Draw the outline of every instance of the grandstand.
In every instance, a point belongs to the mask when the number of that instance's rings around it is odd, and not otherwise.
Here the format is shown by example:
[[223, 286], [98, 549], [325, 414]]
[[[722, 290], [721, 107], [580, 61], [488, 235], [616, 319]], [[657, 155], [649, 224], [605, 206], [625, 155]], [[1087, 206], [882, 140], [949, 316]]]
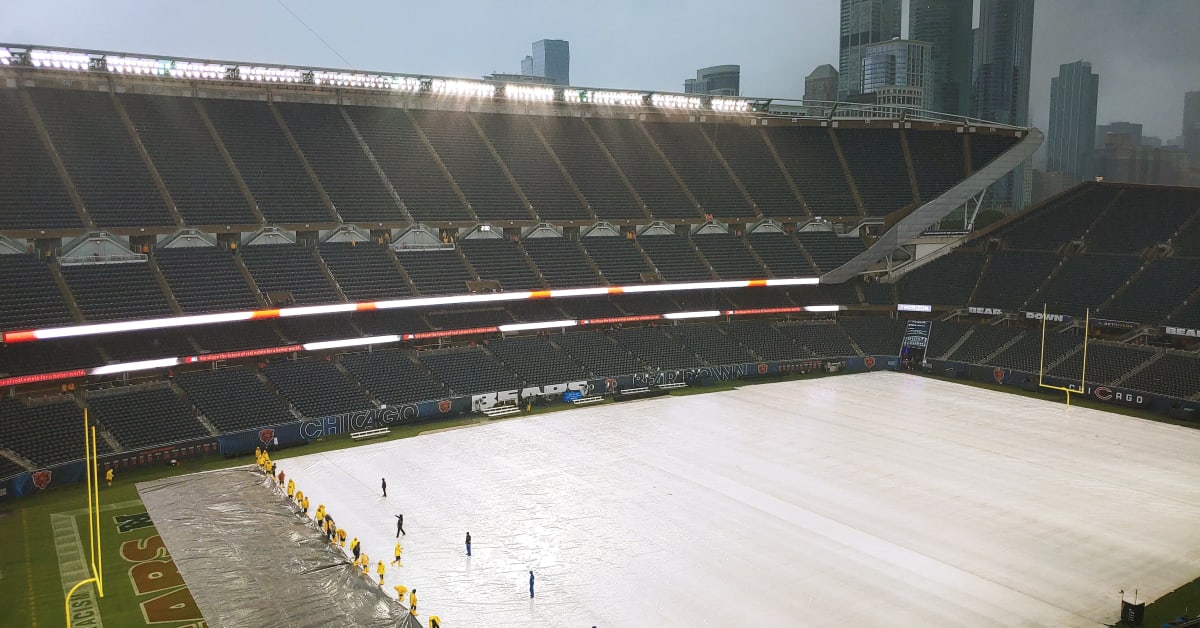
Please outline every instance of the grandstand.
[[[36, 65], [29, 50], [0, 46], [19, 62], [1, 64], [0, 117], [0, 385], [0, 480], [28, 486], [32, 472], [78, 462], [78, 425], [85, 407], [100, 431], [101, 458], [147, 465], [145, 452], [217, 444], [230, 456], [254, 448], [260, 430], [309, 427], [349, 416], [418, 419], [477, 410], [480, 396], [584, 381], [596, 393], [736, 373], [738, 377], [895, 367], [908, 319], [933, 320], [923, 368], [934, 374], [1006, 371], [1078, 382], [1088, 341], [1086, 393], [1101, 400], [1114, 389], [1152, 396], [1158, 413], [1200, 410], [1200, 190], [1090, 182], [968, 235], [920, 235], [941, 199], [984, 190], [998, 175], [987, 167], [1031, 153], [1041, 140], [1038, 131], [923, 114], [882, 124], [864, 108], [846, 119], [768, 115], [750, 98], [660, 106], [650, 93], [622, 105], [608, 91], [552, 88], [538, 103], [518, 99], [504, 84], [480, 82], [457, 94], [440, 78], [394, 75], [365, 87], [334, 85], [324, 70], [306, 69], [285, 85], [261, 77], [262, 67], [225, 64], [219, 78], [121, 72], [97, 51], [87, 69]], [[1052, 318], [1044, 342], [1039, 319], [1043, 307]]]

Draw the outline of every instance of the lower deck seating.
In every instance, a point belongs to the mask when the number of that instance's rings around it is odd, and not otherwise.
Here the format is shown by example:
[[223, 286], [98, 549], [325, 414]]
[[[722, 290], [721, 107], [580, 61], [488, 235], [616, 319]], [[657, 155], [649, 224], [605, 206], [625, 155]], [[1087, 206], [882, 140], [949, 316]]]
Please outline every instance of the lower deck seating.
[[52, 326], [71, 322], [71, 316], [46, 264], [31, 255], [0, 255], [0, 304], [0, 329], [9, 330]]
[[404, 250], [396, 252], [396, 257], [408, 274], [419, 293], [424, 296], [447, 294], [459, 294], [467, 292], [466, 284], [473, 279], [456, 252], [451, 250], [436, 249], [434, 250]]
[[190, 402], [222, 433], [227, 433], [292, 422], [297, 419], [287, 410], [285, 402], [274, 393], [254, 373], [244, 368], [237, 367], [184, 373], [176, 378], [176, 382], [187, 395]]
[[462, 251], [481, 279], [498, 281], [505, 291], [535, 290], [544, 288], [541, 281], [522, 253], [517, 243], [506, 239], [475, 239], [461, 240], [460, 245]]
[[516, 337], [490, 341], [487, 346], [489, 350], [523, 380], [526, 385], [536, 385], [555, 384], [579, 380], [587, 377], [586, 369], [557, 347], [545, 336], [532, 336], [530, 337]]
[[987, 364], [1031, 373], [1038, 373], [1040, 363], [1047, 367], [1082, 344], [1082, 337], [1074, 335], [1047, 332], [1045, 338], [1043, 363], [1043, 339], [1040, 330], [1031, 330], [1018, 341], [988, 361]]
[[816, 356], [823, 357], [842, 357], [858, 355], [845, 331], [834, 321], [806, 321], [778, 325], [783, 335], [800, 345]]
[[642, 236], [637, 242], [654, 263], [663, 279], [668, 282], [705, 281], [713, 279], [713, 275], [693, 250], [687, 239], [682, 237], [669, 235], [665, 236]]
[[899, 355], [906, 325], [906, 321], [875, 317], [844, 317], [839, 319], [839, 324], [848, 334], [866, 355]]
[[100, 395], [95, 393], [89, 395], [88, 404], [91, 416], [113, 435], [124, 448], [133, 449], [211, 436], [210, 432], [199, 422], [192, 410], [169, 386], [157, 385], [151, 387]]
[[478, 347], [420, 352], [418, 357], [421, 362], [456, 394], [466, 395], [515, 389], [520, 387], [519, 381], [494, 356]]
[[[0, 397], [0, 447], [9, 448], [40, 467], [84, 458], [84, 442], [82, 428], [82, 411], [73, 400], [68, 398], [46, 403], [26, 404], [14, 398]], [[111, 451], [106, 441], [99, 439], [98, 448], [101, 452]]]
[[1009, 327], [985, 325], [976, 327], [971, 334], [947, 359], [970, 363], [982, 363], [985, 358], [1022, 333], [1020, 329]]
[[943, 358], [948, 351], [969, 331], [976, 327], [969, 323], [949, 321], [936, 321], [932, 323], [925, 356], [931, 359]]
[[422, 369], [400, 350], [382, 350], [356, 353], [343, 356], [340, 362], [369, 393], [381, 402], [389, 406], [438, 399], [446, 395], [445, 386]]
[[327, 276], [322, 270], [312, 249], [293, 244], [245, 246], [239, 249], [241, 257], [260, 291], [264, 294], [279, 292], [291, 293], [296, 304], [308, 305], [336, 303], [340, 300]]
[[331, 416], [359, 410], [370, 409], [373, 405], [354, 382], [350, 381], [331, 361], [317, 359], [293, 360], [289, 359], [270, 364], [265, 368], [265, 373], [278, 390], [306, 417], [315, 418]]
[[576, 361], [582, 364], [596, 377], [606, 377], [641, 372], [647, 368], [627, 349], [612, 341], [606, 333], [586, 332], [573, 332], [550, 337], [552, 341], [564, 350]]
[[1134, 374], [1122, 383], [1123, 387], [1185, 399], [1190, 398], [1200, 393], [1200, 357], [1189, 354], [1168, 352], [1140, 371]]
[[616, 340], [644, 363], [662, 369], [679, 369], [697, 367], [702, 365], [701, 361], [681, 344], [658, 327], [641, 327], [612, 330], [612, 337]]
[[[1152, 349], [1113, 343], [1088, 341], [1086, 380], [1092, 383], [1110, 385], [1154, 356], [1156, 352]], [[1052, 375], [1078, 381], [1083, 371], [1083, 352], [1078, 350], [1048, 371]]]
[[172, 312], [147, 263], [143, 262], [99, 264], [62, 267], [62, 272], [80, 309], [89, 321], [169, 317]]
[[665, 329], [669, 334], [679, 340], [687, 350], [695, 354], [710, 365], [734, 364], [757, 361], [757, 356], [722, 331], [719, 325], [708, 323], [699, 323], [673, 326]]
[[727, 333], [763, 359], [770, 360], [780, 360], [807, 359], [816, 357], [815, 353], [802, 344], [795, 342], [789, 337], [784, 335], [770, 320], [734, 320], [726, 326]]
[[823, 231], [806, 231], [795, 235], [821, 272], [828, 272], [844, 264], [866, 249], [860, 238], [852, 236], [839, 236], [831, 232]]
[[641, 276], [653, 272], [632, 241], [621, 237], [604, 237], [594, 236], [581, 238], [581, 242], [586, 251], [611, 285], [636, 285], [644, 283]]

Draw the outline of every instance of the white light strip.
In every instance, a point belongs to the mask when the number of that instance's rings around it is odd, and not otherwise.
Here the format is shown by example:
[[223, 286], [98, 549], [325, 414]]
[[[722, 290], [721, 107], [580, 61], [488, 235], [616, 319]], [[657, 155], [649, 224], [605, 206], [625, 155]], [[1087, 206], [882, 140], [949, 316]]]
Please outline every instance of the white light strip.
[[505, 84], [505, 95], [507, 99], [534, 101], [551, 101], [554, 96], [554, 89], [547, 87], [512, 84]]
[[570, 327], [578, 325], [578, 321], [573, 319], [565, 320], [536, 322], [515, 324], [500, 325], [498, 328], [501, 332], [510, 332], [543, 329]]
[[701, 282], [666, 284], [653, 284], [623, 287], [622, 293], [637, 293], [660, 292], [711, 289], [724, 289], [750, 287], [750, 281], [713, 281], [711, 282]]
[[932, 305], [912, 304], [902, 304], [897, 304], [897, 311], [927, 312], [932, 312]]
[[491, 84], [473, 81], [457, 80], [435, 79], [430, 84], [431, 91], [436, 94], [472, 96], [483, 97], [491, 97], [495, 95], [495, 86]]
[[811, 306], [805, 306], [804, 309], [809, 312], [835, 312], [841, 310], [842, 306], [838, 305], [815, 305]]
[[704, 318], [708, 318], [721, 316], [721, 312], [716, 310], [712, 311], [704, 311], [686, 312], [668, 313], [663, 315], [663, 318], [675, 320], [683, 319]]
[[168, 318], [116, 322], [43, 329], [35, 331], [36, 338], [41, 340], [80, 336], [178, 327], [233, 322], [249, 320], [253, 317], [253, 312], [232, 312], [216, 314], [183, 316]]
[[794, 285], [818, 285], [820, 281], [819, 278], [811, 277], [807, 277], [803, 278], [766, 279], [766, 285], [770, 287]]
[[651, 104], [656, 107], [697, 109], [701, 107], [702, 103], [701, 99], [697, 97], [686, 96], [671, 94], [652, 94], [651, 99]]
[[279, 314], [281, 318], [289, 317], [352, 312], [357, 309], [357, 304], [353, 303], [347, 303], [345, 304], [337, 304], [314, 306], [295, 307], [280, 309]]
[[513, 301], [531, 299], [532, 292], [506, 292], [482, 294], [469, 294], [440, 297], [429, 297], [375, 302], [375, 309], [388, 309], [453, 305], [469, 303], [483, 303]]
[[302, 345], [305, 350], [312, 351], [335, 348], [391, 343], [401, 341], [400, 335], [385, 335], [383, 336], [377, 336], [339, 340], [306, 343]]
[[30, 51], [30, 62], [35, 67], [41, 67], [72, 70], [87, 70], [90, 66], [90, 59], [88, 55], [80, 53], [51, 50], [44, 50], [36, 49]]
[[171, 358], [165, 358], [108, 365], [92, 369], [89, 373], [93, 375], [103, 375], [167, 367], [176, 365], [180, 363], [179, 358], [173, 357]]
[[597, 288], [559, 289], [550, 291], [550, 297], [555, 298], [560, 297], [595, 296], [601, 296], [610, 294], [610, 289], [605, 287], [599, 287]]

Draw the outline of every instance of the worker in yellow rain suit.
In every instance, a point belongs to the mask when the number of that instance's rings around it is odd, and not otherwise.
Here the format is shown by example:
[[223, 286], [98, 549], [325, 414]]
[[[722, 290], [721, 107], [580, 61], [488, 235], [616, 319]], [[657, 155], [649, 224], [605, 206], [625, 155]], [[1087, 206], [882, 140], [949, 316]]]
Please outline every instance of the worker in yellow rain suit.
[[385, 566], [382, 560], [379, 560], [376, 571], [377, 571], [379, 577], [379, 581], [380, 587], [384, 585]]
[[397, 542], [395, 546], [394, 553], [395, 558], [392, 564], [398, 567], [402, 566], [401, 561], [402, 548], [400, 542]]
[[344, 529], [338, 528], [336, 531], [337, 540], [340, 547], [345, 547], [345, 545], [347, 534]]
[[304, 496], [301, 501], [300, 504], [304, 515], [307, 516], [308, 511], [310, 504], [308, 497]]
[[293, 498], [295, 491], [295, 484], [293, 479], [289, 479], [287, 485], [287, 489], [286, 493], [289, 499]]
[[417, 593], [416, 589], [413, 589], [410, 594], [409, 598], [410, 608], [410, 613], [415, 617], [417, 614]]
[[398, 600], [403, 604], [405, 593], [407, 592], [407, 588], [402, 585], [397, 585], [393, 588], [397, 592]]
[[107, 482], [107, 486], [111, 488], [114, 477], [114, 470], [111, 466], [106, 470], [105, 477]]
[[361, 549], [359, 541], [356, 536], [351, 540], [350, 549], [354, 557], [356, 564], [359, 559]]

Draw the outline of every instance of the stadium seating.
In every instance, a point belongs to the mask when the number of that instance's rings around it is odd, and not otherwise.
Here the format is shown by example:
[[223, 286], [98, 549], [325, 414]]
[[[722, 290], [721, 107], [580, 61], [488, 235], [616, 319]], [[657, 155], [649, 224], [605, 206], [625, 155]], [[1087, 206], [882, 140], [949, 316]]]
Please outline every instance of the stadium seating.
[[890, 305], [901, 302], [913, 303], [913, 301], [900, 301], [896, 293], [897, 289], [896, 284], [874, 281], [867, 283], [867, 282], [860, 284], [867, 304], [875, 305]]
[[913, 164], [913, 168], [922, 202], [929, 202], [966, 177], [962, 135], [941, 130], [931, 131], [906, 130], [906, 137]]
[[242, 349], [277, 346], [283, 342], [270, 321], [258, 321], [208, 326], [198, 326], [189, 329], [189, 334], [198, 344], [202, 348], [209, 351], [228, 351]]
[[[699, 125], [679, 122], [648, 123], [644, 125], [649, 135], [665, 155], [705, 213], [723, 219], [752, 218], [757, 215], [754, 209], [747, 201], [726, 169], [720, 162], [704, 135]], [[708, 129], [711, 135], [719, 132], [720, 128], [712, 125]]]
[[[1188, 399], [1200, 393], [1200, 359], [1196, 355], [1173, 352], [1168, 352], [1121, 383], [1123, 387], [1179, 398]], [[1092, 362], [1089, 355], [1089, 367]]]
[[615, 317], [626, 316], [625, 312], [618, 308], [610, 298], [601, 297], [599, 298], [575, 298], [562, 300], [558, 307], [568, 318], [583, 319]]
[[1089, 183], [1076, 188], [1064, 196], [1035, 209], [999, 231], [1011, 249], [1024, 249], [1055, 250], [1064, 243], [1081, 238], [1112, 200], [1114, 193], [1112, 189], [1101, 184]]
[[1200, 190], [1157, 189], [1128, 187], [1117, 192], [1117, 200], [1112, 210], [1105, 213], [1087, 234], [1087, 249], [1094, 252], [1137, 253], [1154, 244], [1167, 242], [1187, 220], [1200, 210]]
[[931, 359], [939, 359], [945, 357], [946, 353], [969, 331], [973, 330], [976, 326], [969, 323], [950, 321], [936, 321], [932, 324], [926, 350], [926, 356]]
[[370, 409], [373, 405], [353, 381], [338, 369], [332, 361], [319, 359], [299, 360], [287, 359], [267, 365], [264, 372], [281, 394], [285, 396], [300, 413], [309, 418], [317, 418], [336, 415], [359, 410]]
[[262, 294], [285, 292], [291, 293], [296, 304], [326, 304], [340, 301], [336, 292], [318, 263], [313, 250], [304, 246], [291, 244], [245, 246], [239, 249], [240, 256]]
[[1086, 253], [1066, 260], [1061, 268], [1051, 279], [1029, 302], [1032, 309], [1040, 311], [1044, 303], [1051, 312], [1082, 316], [1087, 308], [1094, 309], [1098, 304], [1103, 303], [1141, 267], [1141, 261], [1136, 257]]
[[128, 333], [102, 336], [93, 342], [113, 361], [122, 362], [190, 355], [196, 353], [184, 333], [177, 330], [156, 330], [139, 333]]
[[476, 120], [509, 171], [516, 180], [540, 219], [558, 221], [590, 221], [590, 216], [550, 154], [534, 132], [528, 116], [513, 115], [479, 114]]
[[840, 326], [866, 355], [899, 355], [906, 325], [905, 321], [879, 317], [839, 317], [838, 322]]
[[709, 269], [693, 250], [687, 238], [679, 236], [644, 236], [638, 239], [638, 243], [653, 262], [664, 280], [670, 282], [701, 281], [713, 279], [713, 275]]
[[[2, 480], [26, 472], [26, 468], [10, 460], [6, 457], [0, 456], [0, 480]], [[3, 446], [2, 441], [0, 441], [0, 446]]]
[[402, 298], [412, 296], [412, 292], [383, 246], [369, 242], [354, 243], [324, 243], [319, 246], [320, 255], [349, 301], [365, 301]]
[[470, 239], [460, 240], [459, 245], [463, 253], [482, 280], [497, 280], [505, 291], [512, 291], [542, 289], [544, 286], [534, 270], [529, 264], [516, 242], [500, 238], [492, 239]]
[[812, 276], [817, 273], [808, 262], [795, 240], [785, 233], [771, 232], [773, 233], [752, 233], [747, 238], [748, 242], [770, 271], [776, 277], [799, 277]]
[[1115, 299], [1097, 313], [1104, 318], [1151, 323], [1159, 322], [1183, 302], [1200, 284], [1200, 259], [1164, 258], [1155, 261], [1143, 272], [1135, 277], [1129, 286], [1117, 294]]
[[992, 135], [987, 135], [980, 133], [974, 133], [969, 135], [972, 170], [977, 171], [981, 169], [1018, 142], [1019, 138], [1010, 136]]
[[437, 311], [426, 312], [425, 317], [435, 329], [462, 329], [480, 327], [496, 326], [514, 322], [506, 309], [493, 307], [461, 310]]
[[823, 321], [782, 322], [778, 327], [782, 335], [808, 350], [813, 356], [826, 357], [845, 357], [859, 354], [851, 344], [850, 339], [843, 329], [833, 320]]
[[563, 165], [569, 172], [595, 214], [600, 220], [625, 220], [646, 218], [645, 214], [602, 148], [595, 140], [585, 123], [580, 118], [555, 116], [530, 116], [529, 120], [543, 135]]
[[903, 275], [897, 285], [898, 302], [912, 304], [963, 305], [968, 302], [977, 282], [985, 260], [984, 254], [972, 250], [958, 249]]
[[130, 262], [63, 266], [61, 270], [81, 311], [86, 319], [93, 321], [168, 317], [173, 314], [147, 263], [143, 262]]
[[581, 364], [596, 377], [606, 377], [641, 372], [647, 368], [627, 349], [613, 341], [608, 334], [601, 332], [574, 332], [551, 336], [551, 340], [565, 351], [577, 362]]
[[476, 130], [467, 114], [452, 112], [424, 110], [415, 110], [408, 112], [424, 132], [481, 221], [531, 221], [534, 217], [532, 211], [526, 206]]
[[1068, 353], [1082, 345], [1082, 337], [1076, 335], [1055, 333], [1048, 331], [1045, 335], [1043, 363], [1043, 338], [1039, 328], [1028, 332], [1015, 343], [989, 360], [986, 364], [1032, 373], [1038, 373], [1040, 363], [1048, 367]]
[[744, 239], [730, 234], [706, 234], [693, 236], [692, 241], [721, 279], [727, 280], [764, 278], [767, 273], [750, 252]]
[[533, 336], [529, 337], [514, 337], [489, 341], [487, 348], [527, 385], [542, 385], [576, 381], [587, 378], [587, 373], [582, 365], [570, 358], [567, 354], [551, 343], [551, 338], [544, 336]]
[[688, 198], [663, 161], [643, 133], [636, 121], [601, 118], [591, 118], [584, 121], [594, 130], [649, 210], [650, 214], [659, 219], [699, 219], [703, 216]]
[[664, 329], [672, 336], [679, 340], [687, 350], [711, 365], [733, 364], [757, 361], [757, 356], [722, 331], [719, 325], [708, 323], [674, 325]]
[[1169, 321], [1174, 324], [1195, 329], [1200, 328], [1200, 298], [1193, 298], [1184, 308], [1170, 316]]
[[0, 345], [0, 372], [9, 375], [18, 375], [50, 372], [78, 368], [93, 367], [104, 362], [94, 343], [84, 340], [63, 339], [48, 343], [23, 343]]
[[0, 329], [11, 330], [50, 326], [72, 322], [66, 305], [46, 265], [32, 256], [16, 254], [12, 255], [0, 255], [0, 298]]
[[878, 129], [838, 129], [836, 135], [853, 177], [867, 214], [871, 216], [885, 216], [913, 202], [908, 173], [898, 131], [889, 131]]
[[828, 272], [842, 265], [863, 251], [865, 247], [861, 239], [854, 236], [840, 236], [828, 231], [805, 231], [797, 233], [796, 237], [822, 272]]
[[29, 90], [49, 134], [92, 220], [100, 227], [140, 227], [170, 225], [174, 223], [151, 174], [107, 93], [38, 88]]
[[611, 285], [634, 285], [643, 283], [641, 275], [653, 272], [632, 241], [621, 237], [585, 237], [580, 240], [587, 253]]
[[275, 322], [283, 336], [289, 340], [301, 343], [317, 341], [343, 339], [358, 336], [351, 323], [351, 316], [343, 314], [336, 316], [285, 318]]
[[520, 381], [493, 356], [480, 347], [461, 348], [435, 351], [423, 351], [418, 354], [419, 361], [442, 381], [446, 383], [453, 392], [460, 395], [469, 395], [481, 393], [516, 389], [520, 388]]
[[1023, 333], [1021, 329], [996, 325], [976, 326], [966, 340], [946, 359], [976, 364], [982, 363], [990, 355]]
[[416, 221], [470, 221], [471, 216], [452, 184], [424, 143], [405, 111], [383, 107], [366, 107], [346, 106], [345, 109], [408, 211]]
[[357, 312], [353, 315], [354, 323], [367, 335], [378, 335], [427, 331], [430, 327], [420, 312], [408, 309], [391, 309], [389, 310], [376, 310]]
[[1012, 310], [1024, 304], [1059, 263], [1060, 259], [1056, 254], [1045, 252], [1032, 252], [1003, 251], [992, 254], [988, 259], [986, 268], [970, 301], [971, 305]]
[[803, 197], [812, 215], [817, 217], [856, 216], [860, 214], [826, 128], [807, 127], [768, 127], [763, 130]]
[[[82, 410], [70, 398], [53, 401], [27, 404], [15, 398], [0, 397], [0, 447], [11, 449], [40, 467], [84, 458], [84, 447]], [[104, 439], [98, 439], [98, 451], [110, 452], [111, 448]]]
[[[1111, 385], [1131, 371], [1155, 356], [1155, 350], [1143, 347], [1097, 341], [1088, 341], [1086, 380], [1091, 383]], [[1083, 351], [1078, 351], [1068, 356], [1047, 372], [1052, 375], [1078, 381], [1082, 372], [1083, 364]]]
[[88, 404], [91, 418], [95, 419], [127, 450], [211, 436], [210, 432], [201, 424], [187, 404], [168, 385], [156, 384], [145, 387], [137, 387], [127, 391], [116, 389], [110, 393], [89, 393]]
[[197, 247], [186, 247], [173, 249], [158, 249], [155, 253], [155, 260], [183, 312], [190, 313], [257, 309], [259, 305], [255, 295], [244, 279], [231, 251], [223, 248]]
[[136, 128], [137, 132], [185, 223], [194, 226], [206, 225], [220, 228], [229, 225], [244, 225], [257, 223], [247, 201], [203, 120], [196, 109], [194, 100], [189, 98], [120, 94], [118, 97]]
[[335, 221], [319, 195], [300, 158], [292, 148], [267, 103], [244, 101], [204, 99], [202, 105], [266, 220], [271, 224], [327, 224]]
[[435, 249], [433, 250], [402, 250], [395, 253], [397, 259], [406, 271], [420, 295], [426, 296], [444, 294], [460, 294], [466, 292], [466, 283], [472, 280], [470, 273], [454, 251], [450, 250]]
[[1172, 242], [1173, 253], [1178, 256], [1196, 257], [1200, 257], [1200, 211], [1198, 214], [1192, 218], [1191, 222], [1184, 226], [1176, 235]]
[[186, 394], [189, 401], [222, 433], [230, 433], [260, 427], [292, 422], [296, 419], [287, 409], [285, 402], [274, 393], [253, 373], [244, 368], [237, 367], [183, 373], [174, 380]]
[[578, 241], [564, 238], [529, 238], [524, 241], [524, 249], [539, 269], [543, 278], [551, 288], [569, 288], [605, 285], [603, 279], [593, 271], [588, 262], [586, 254]]
[[623, 346], [643, 363], [661, 369], [679, 369], [697, 367], [702, 365], [701, 361], [676, 340], [657, 327], [638, 327], [611, 330], [611, 337]]
[[0, 89], [0, 144], [4, 149], [0, 151], [0, 229], [43, 229], [80, 228], [82, 224], [73, 206], [51, 157], [23, 106], [16, 90]]
[[342, 220], [348, 222], [379, 224], [405, 222], [405, 217], [336, 106], [280, 102], [276, 102], [276, 107]]
[[438, 399], [445, 396], [445, 386], [412, 361], [404, 352], [397, 350], [383, 350], [350, 354], [341, 357], [341, 363], [372, 397], [389, 406]]
[[[781, 331], [783, 324], [778, 328], [767, 320], [734, 320], [727, 324], [726, 331], [730, 336], [762, 358], [768, 360], [783, 360], [804, 359], [816, 357], [815, 353], [803, 344], [793, 341], [791, 336], [786, 336]], [[803, 336], [805, 332], [801, 330], [792, 330], [792, 333]], [[818, 332], [824, 331], [826, 326], [822, 325]]]
[[765, 142], [758, 127], [733, 124], [705, 127], [715, 145], [754, 201], [760, 213], [764, 216], [790, 220], [801, 219], [806, 216], [807, 212], [788, 184], [783, 172]]

